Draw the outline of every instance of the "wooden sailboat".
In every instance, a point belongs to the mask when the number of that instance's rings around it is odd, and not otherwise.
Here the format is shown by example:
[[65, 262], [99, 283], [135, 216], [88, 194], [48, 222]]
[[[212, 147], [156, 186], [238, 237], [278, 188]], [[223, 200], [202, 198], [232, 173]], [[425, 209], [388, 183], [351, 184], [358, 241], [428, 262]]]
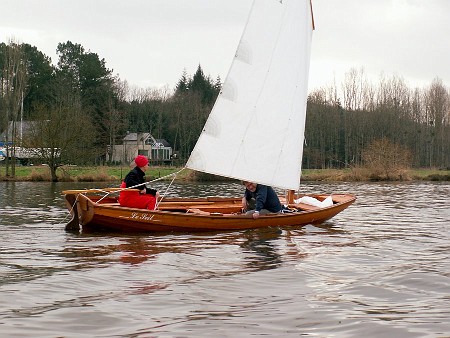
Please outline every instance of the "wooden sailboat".
[[[287, 199], [283, 197], [282, 201], [293, 212], [264, 215], [254, 219], [241, 213], [241, 198], [216, 198], [197, 199], [165, 198], [154, 211], [120, 207], [115, 198], [98, 198], [93, 191], [65, 191], [67, 204], [74, 217], [69, 226], [80, 223], [83, 227], [96, 227], [127, 231], [168, 231], [227, 230], [257, 228], [271, 226], [298, 225], [323, 222], [339, 213], [355, 201], [355, 197], [351, 195], [332, 194], [332, 205], [324, 207], [312, 206], [294, 202], [299, 196], [292, 192], [299, 189], [304, 138], [310, 53], [313, 24], [312, 8], [309, 0], [254, 0], [246, 26], [222, 89], [186, 165], [189, 169], [285, 189], [289, 192]], [[315, 200], [322, 201], [329, 195], [317, 195]]]

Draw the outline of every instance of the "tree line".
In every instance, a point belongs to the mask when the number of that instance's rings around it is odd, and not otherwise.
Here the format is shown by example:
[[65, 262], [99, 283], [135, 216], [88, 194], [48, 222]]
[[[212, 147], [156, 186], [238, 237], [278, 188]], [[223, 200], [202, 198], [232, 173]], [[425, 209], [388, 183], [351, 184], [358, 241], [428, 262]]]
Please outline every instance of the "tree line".
[[[220, 77], [213, 79], [204, 73], [200, 65], [192, 76], [183, 71], [174, 89], [166, 88], [158, 89], [133, 87], [106, 67], [106, 61], [79, 44], [68, 41], [57, 45], [57, 62], [54, 66], [49, 58], [32, 45], [11, 41], [0, 44], [0, 133], [14, 127], [18, 121], [33, 121], [32, 126], [23, 140], [23, 146], [42, 150], [39, 157], [52, 168], [52, 178], [56, 180], [56, 169], [63, 164], [103, 164], [112, 160], [105, 155], [107, 146], [119, 144], [127, 132], [151, 132], [154, 137], [167, 139], [178, 155], [181, 163], [187, 159], [200, 133], [222, 85]], [[310, 92], [308, 101], [304, 153], [304, 168], [335, 168], [363, 164], [363, 151], [374, 141], [385, 138], [393, 144], [400, 144], [411, 152], [412, 165], [418, 167], [450, 167], [450, 144], [449, 91], [437, 77], [428, 88], [410, 89], [401, 78], [395, 77], [382, 79], [377, 87], [366, 81], [363, 71], [351, 69], [339, 89], [335, 85]], [[10, 161], [11, 171], [6, 174], [14, 175], [14, 161]], [[8, 140], [0, 140], [17, 144], [13, 136]]]
[[[56, 169], [64, 164], [104, 164], [111, 160], [105, 155], [108, 145], [120, 144], [127, 132], [151, 132], [154, 137], [167, 139], [177, 152], [181, 161], [187, 158], [197, 139], [220, 89], [221, 83], [220, 76], [214, 80], [204, 74], [200, 64], [194, 75], [190, 76], [184, 70], [175, 90], [131, 87], [106, 67], [106, 61], [93, 52], [85, 50], [82, 45], [70, 42], [59, 43], [56, 50], [58, 58], [56, 65], [52, 64], [50, 58], [31, 45], [9, 41], [9, 43], [0, 43], [0, 133], [5, 132], [9, 139], [0, 140], [1, 143], [19, 145], [18, 131], [19, 121], [32, 121], [19, 146], [38, 149], [41, 162], [49, 164], [53, 180], [57, 180]], [[16, 147], [7, 147], [7, 176], [14, 176], [15, 168], [15, 160], [8, 162], [9, 157], [14, 159]]]
[[377, 87], [368, 81], [363, 70], [352, 69], [345, 75], [345, 79], [340, 88], [334, 85], [316, 90], [309, 95], [305, 137], [308, 145], [305, 149], [305, 166], [309, 168], [329, 168], [353, 166], [360, 166], [364, 164], [364, 150], [374, 142], [385, 139], [394, 147], [399, 145], [410, 153], [410, 165], [417, 168], [450, 168], [450, 93], [439, 78], [435, 78], [426, 88], [409, 88], [403, 79], [397, 76], [389, 78], [382, 77]]

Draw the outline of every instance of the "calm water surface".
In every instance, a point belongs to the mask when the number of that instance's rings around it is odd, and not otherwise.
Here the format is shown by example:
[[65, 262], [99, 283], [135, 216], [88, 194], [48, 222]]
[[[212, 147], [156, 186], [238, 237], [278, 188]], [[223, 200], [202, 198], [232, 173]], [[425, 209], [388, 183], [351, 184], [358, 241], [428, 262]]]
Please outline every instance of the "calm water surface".
[[[151, 235], [134, 235], [70, 233], [64, 231], [67, 214], [60, 192], [65, 189], [93, 187], [86, 184], [14, 183], [0, 182], [0, 337], [246, 337], [263, 335], [277, 337], [450, 337], [450, 183], [304, 184], [305, 192], [352, 192], [358, 196], [357, 202], [344, 212], [322, 225], [219, 233]], [[203, 195], [232, 195], [243, 191], [239, 184], [179, 185], [172, 187], [170, 195], [193, 196], [199, 191], [208, 191]]]

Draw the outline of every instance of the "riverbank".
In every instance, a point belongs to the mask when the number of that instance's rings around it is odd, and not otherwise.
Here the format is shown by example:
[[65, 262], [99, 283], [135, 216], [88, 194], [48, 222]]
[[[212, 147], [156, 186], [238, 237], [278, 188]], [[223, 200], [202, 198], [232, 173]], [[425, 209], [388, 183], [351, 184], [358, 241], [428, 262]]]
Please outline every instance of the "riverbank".
[[[428, 169], [415, 169], [405, 170], [395, 176], [385, 177], [379, 175], [375, 175], [366, 169], [358, 168], [351, 169], [306, 169], [302, 171], [302, 181], [415, 181], [419, 180], [432, 181], [450, 181], [450, 170]], [[76, 166], [62, 166], [57, 172], [59, 181], [66, 182], [120, 182], [129, 171], [129, 167], [111, 166], [86, 167]], [[178, 167], [162, 166], [150, 167], [146, 174], [147, 180], [164, 179], [171, 180], [176, 173], [176, 181], [219, 181], [224, 179], [216, 176], [195, 172], [191, 170]], [[0, 166], [0, 181], [51, 181], [50, 172], [48, 166], [20, 166], [16, 167], [16, 176], [13, 178], [6, 176], [6, 170], [5, 166]]]

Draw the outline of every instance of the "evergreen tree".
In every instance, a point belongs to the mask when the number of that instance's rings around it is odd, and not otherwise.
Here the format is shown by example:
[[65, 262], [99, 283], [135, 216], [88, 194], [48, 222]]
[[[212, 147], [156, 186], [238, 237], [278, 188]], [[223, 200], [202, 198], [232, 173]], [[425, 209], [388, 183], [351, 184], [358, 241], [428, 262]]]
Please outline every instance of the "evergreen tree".
[[188, 91], [188, 85], [189, 81], [186, 69], [184, 69], [182, 75], [177, 84], [175, 88], [175, 95], [179, 95]]
[[48, 103], [51, 99], [51, 88], [54, 72], [54, 68], [51, 63], [51, 59], [40, 51], [34, 46], [27, 44], [23, 44], [23, 48], [27, 64], [28, 82], [23, 104], [24, 110], [24, 119], [27, 119], [32, 114], [32, 110], [34, 106]]
[[222, 87], [222, 84], [220, 76], [217, 76], [216, 81], [214, 85], [214, 91], [216, 95], [217, 96], [220, 91]]
[[211, 107], [217, 96], [218, 92], [215, 88], [215, 83], [213, 83], [209, 76], [207, 77], [205, 76], [200, 64], [199, 63], [197, 70], [192, 79], [189, 83], [189, 90], [196, 94], [200, 96], [202, 103]]

